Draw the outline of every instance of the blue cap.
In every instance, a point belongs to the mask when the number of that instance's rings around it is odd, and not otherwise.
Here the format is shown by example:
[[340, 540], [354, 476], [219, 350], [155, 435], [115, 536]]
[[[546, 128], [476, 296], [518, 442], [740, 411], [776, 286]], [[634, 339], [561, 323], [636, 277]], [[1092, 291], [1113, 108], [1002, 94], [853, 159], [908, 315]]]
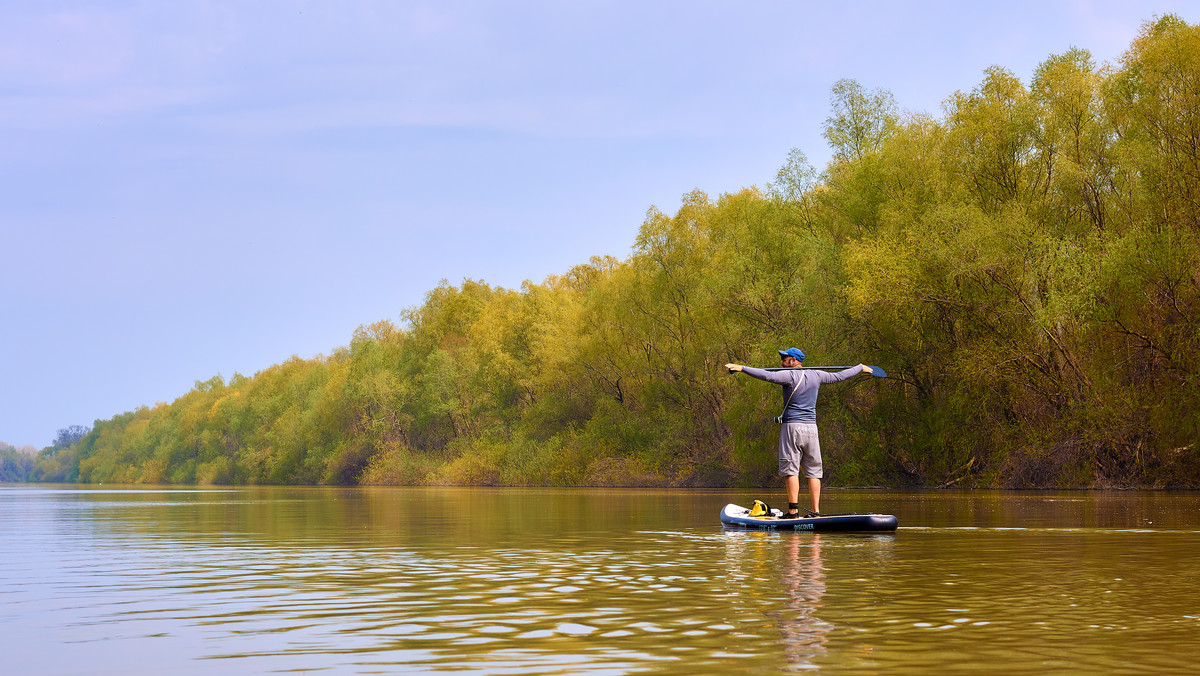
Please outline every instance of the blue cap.
[[792, 357], [802, 362], [805, 358], [804, 352], [795, 347], [791, 347], [786, 350], [778, 350], [781, 358], [788, 357]]

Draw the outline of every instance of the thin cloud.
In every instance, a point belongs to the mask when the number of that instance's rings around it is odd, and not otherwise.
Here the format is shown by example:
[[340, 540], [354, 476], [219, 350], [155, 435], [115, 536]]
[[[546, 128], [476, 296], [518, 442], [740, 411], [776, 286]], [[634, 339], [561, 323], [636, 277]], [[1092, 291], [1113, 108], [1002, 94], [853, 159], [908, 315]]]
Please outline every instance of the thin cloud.
[[87, 85], [111, 80], [128, 71], [133, 59], [132, 38], [133, 30], [121, 17], [110, 12], [91, 10], [62, 11], [45, 14], [23, 15], [11, 10], [0, 20], [0, 80], [9, 87], [20, 86], [54, 87]]
[[163, 111], [197, 105], [214, 99], [218, 92], [211, 89], [148, 86], [144, 87], [118, 87], [96, 91], [90, 94], [81, 92], [43, 95], [17, 95], [0, 97], [0, 127], [16, 130], [67, 130], [85, 127], [103, 127]]

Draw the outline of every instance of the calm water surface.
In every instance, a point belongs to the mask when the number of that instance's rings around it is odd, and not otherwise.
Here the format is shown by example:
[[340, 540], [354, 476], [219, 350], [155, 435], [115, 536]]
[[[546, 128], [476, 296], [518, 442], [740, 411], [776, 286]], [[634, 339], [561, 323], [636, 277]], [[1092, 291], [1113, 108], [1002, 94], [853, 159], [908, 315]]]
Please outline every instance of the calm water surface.
[[169, 674], [290, 672], [545, 674], [871, 672], [1193, 672], [1200, 658], [1200, 494], [1062, 492], [1058, 493], [826, 491], [822, 505], [831, 511], [878, 511], [897, 514], [901, 528], [895, 535], [824, 535], [723, 530], [717, 516], [724, 503], [779, 498], [769, 491], [564, 490], [431, 488], [326, 489], [277, 487], [200, 490], [7, 486], [0, 488], [0, 665], [10, 674]]

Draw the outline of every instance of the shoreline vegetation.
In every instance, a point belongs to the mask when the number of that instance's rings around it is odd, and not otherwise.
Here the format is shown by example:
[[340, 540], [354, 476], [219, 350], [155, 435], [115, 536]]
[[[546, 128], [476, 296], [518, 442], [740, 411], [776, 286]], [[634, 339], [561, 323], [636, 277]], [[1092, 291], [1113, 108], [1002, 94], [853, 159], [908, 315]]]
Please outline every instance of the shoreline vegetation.
[[312, 359], [291, 358], [252, 376], [212, 377], [174, 401], [114, 416], [35, 455], [0, 448], [29, 481], [165, 484], [436, 484], [564, 486], [757, 486], [774, 484], [777, 390], [727, 375], [724, 362], [774, 365], [776, 348], [801, 345], [815, 363], [879, 363], [890, 378], [861, 378], [823, 391], [819, 413], [828, 484], [910, 488], [1200, 488], [1200, 47], [1200, 29], [1170, 15], [1147, 22], [1120, 61], [1100, 68], [1082, 48], [1049, 57], [1026, 84], [1002, 67], [991, 67], [975, 90], [951, 94], [941, 117], [900, 113], [891, 95], [844, 79], [834, 87], [825, 133], [835, 156], [820, 173], [795, 149], [773, 183], [712, 198], [695, 190], [672, 216], [650, 208], [628, 259], [596, 258], [543, 281], [508, 290], [473, 280], [438, 286], [397, 325], [384, 321], [357, 329], [348, 346]]

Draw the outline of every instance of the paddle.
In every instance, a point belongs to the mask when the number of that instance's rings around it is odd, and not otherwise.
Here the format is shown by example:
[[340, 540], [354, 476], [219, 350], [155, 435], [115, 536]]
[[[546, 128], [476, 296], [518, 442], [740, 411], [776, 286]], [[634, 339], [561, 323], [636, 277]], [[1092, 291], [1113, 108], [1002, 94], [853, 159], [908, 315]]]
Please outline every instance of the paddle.
[[[768, 371], [806, 370], [843, 370], [854, 367], [850, 366], [805, 366], [803, 367], [774, 367], [762, 369]], [[887, 378], [886, 372], [878, 366], [870, 366], [871, 371], [870, 375], [881, 378]]]
[[814, 512], [806, 508], [800, 508], [800, 512], [794, 516], [781, 510], [781, 515], [775, 518], [781, 520], [828, 517], [856, 516], [860, 515], [856, 513], [839, 513], [835, 514]]

